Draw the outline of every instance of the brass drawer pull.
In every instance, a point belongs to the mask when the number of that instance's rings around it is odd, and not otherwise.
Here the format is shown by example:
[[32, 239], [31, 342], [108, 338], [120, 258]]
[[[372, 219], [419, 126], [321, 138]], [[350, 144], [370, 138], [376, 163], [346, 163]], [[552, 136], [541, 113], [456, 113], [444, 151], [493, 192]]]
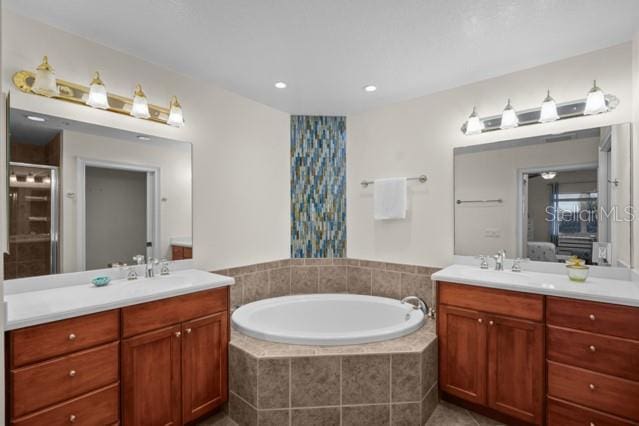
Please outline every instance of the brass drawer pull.
[[590, 352], [594, 352], [592, 353], [596, 352], [596, 347], [594, 345], [590, 345], [589, 348]]
[[69, 374], [69, 377], [75, 377], [76, 375], [76, 371], [74, 370], [70, 370], [68, 374]]
[[76, 420], [76, 416], [73, 414], [72, 413], [69, 417], [69, 422], [74, 423]]
[[490, 326], [494, 325], [494, 321], [492, 320], [490, 320], [489, 323]]
[[175, 332], [175, 334], [176, 338], [180, 338], [181, 334], [181, 333], [182, 332], [179, 331]]
[[70, 341], [74, 341], [75, 340], [77, 336], [73, 333], [70, 333], [68, 337], [69, 342]]
[[596, 319], [595, 315], [594, 314], [590, 314], [589, 317], [590, 320], [595, 321]]
[[187, 334], [191, 334], [192, 330], [191, 328], [188, 328], [185, 330]]
[[483, 319], [482, 318], [478, 318], [477, 322], [478, 320], [478, 323], [483, 323]]
[[592, 391], [594, 391], [596, 387], [595, 385], [591, 383], [590, 385], [589, 383], [589, 389]]

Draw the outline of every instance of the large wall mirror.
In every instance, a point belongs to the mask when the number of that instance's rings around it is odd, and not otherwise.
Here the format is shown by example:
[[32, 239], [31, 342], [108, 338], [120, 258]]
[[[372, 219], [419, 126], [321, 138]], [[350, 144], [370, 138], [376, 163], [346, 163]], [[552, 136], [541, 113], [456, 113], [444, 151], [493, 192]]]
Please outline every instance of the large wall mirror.
[[590, 264], [630, 267], [632, 257], [632, 169], [631, 124], [621, 124], [566, 133], [457, 148], [454, 152], [455, 174], [455, 255], [491, 255], [504, 248], [508, 256], [548, 262], [563, 262], [575, 255]]
[[4, 260], [4, 278], [9, 279], [100, 269], [144, 262], [147, 258], [180, 260], [192, 257], [192, 223], [191, 144], [178, 141], [148, 137], [115, 129], [53, 117], [13, 108], [9, 112], [8, 183], [9, 251]]

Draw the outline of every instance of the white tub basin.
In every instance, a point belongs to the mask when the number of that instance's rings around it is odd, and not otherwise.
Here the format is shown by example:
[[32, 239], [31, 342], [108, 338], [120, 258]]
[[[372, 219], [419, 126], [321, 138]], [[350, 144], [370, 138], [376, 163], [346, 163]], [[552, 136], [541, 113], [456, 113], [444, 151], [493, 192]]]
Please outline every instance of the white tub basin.
[[235, 329], [251, 337], [274, 342], [309, 345], [343, 345], [374, 342], [391, 339], [406, 335], [420, 328], [424, 320], [424, 315], [421, 310], [413, 309], [411, 304], [401, 304], [398, 300], [374, 296], [341, 294], [315, 294], [278, 297], [250, 303], [239, 308], [232, 314], [232, 324]]

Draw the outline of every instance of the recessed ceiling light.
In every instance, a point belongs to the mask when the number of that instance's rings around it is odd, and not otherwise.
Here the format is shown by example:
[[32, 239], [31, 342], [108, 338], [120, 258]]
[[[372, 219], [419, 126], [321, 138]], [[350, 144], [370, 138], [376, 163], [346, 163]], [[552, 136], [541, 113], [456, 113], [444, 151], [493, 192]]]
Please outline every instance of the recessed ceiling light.
[[286, 83], [282, 81], [277, 81], [274, 86], [279, 89], [283, 89], [287, 87], [287, 85]]
[[137, 139], [138, 139], [142, 141], [147, 141], [151, 140], [151, 138], [147, 136], [139, 135], [138, 134]]
[[27, 115], [26, 118], [32, 121], [39, 122], [45, 122], [46, 120], [45, 118], [38, 116], [31, 115]]
[[363, 89], [367, 92], [375, 92], [377, 89], [378, 88], [374, 85], [365, 85]]

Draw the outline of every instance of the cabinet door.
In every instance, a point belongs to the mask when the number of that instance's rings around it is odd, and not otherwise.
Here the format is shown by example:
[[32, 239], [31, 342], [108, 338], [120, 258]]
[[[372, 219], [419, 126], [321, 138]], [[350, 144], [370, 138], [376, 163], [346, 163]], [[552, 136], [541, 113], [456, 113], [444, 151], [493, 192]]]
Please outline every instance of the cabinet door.
[[123, 421], [124, 426], [155, 425], [173, 426], [181, 424], [180, 416], [181, 412], [180, 389], [181, 374], [180, 351], [181, 331], [180, 326], [176, 325], [123, 340], [122, 345], [122, 399]]
[[210, 412], [227, 400], [227, 353], [228, 331], [227, 312], [222, 312], [217, 314], [190, 321], [183, 324], [182, 357], [182, 382], [183, 416], [184, 422], [188, 422]]
[[543, 324], [529, 321], [496, 316], [488, 316], [488, 405], [492, 408], [506, 414], [534, 424], [541, 424], [542, 420], [543, 399], [544, 331]]
[[479, 404], [486, 404], [486, 320], [485, 315], [477, 311], [444, 305], [440, 305], [438, 316], [439, 321], [440, 357], [440, 384], [441, 390], [458, 397]]

